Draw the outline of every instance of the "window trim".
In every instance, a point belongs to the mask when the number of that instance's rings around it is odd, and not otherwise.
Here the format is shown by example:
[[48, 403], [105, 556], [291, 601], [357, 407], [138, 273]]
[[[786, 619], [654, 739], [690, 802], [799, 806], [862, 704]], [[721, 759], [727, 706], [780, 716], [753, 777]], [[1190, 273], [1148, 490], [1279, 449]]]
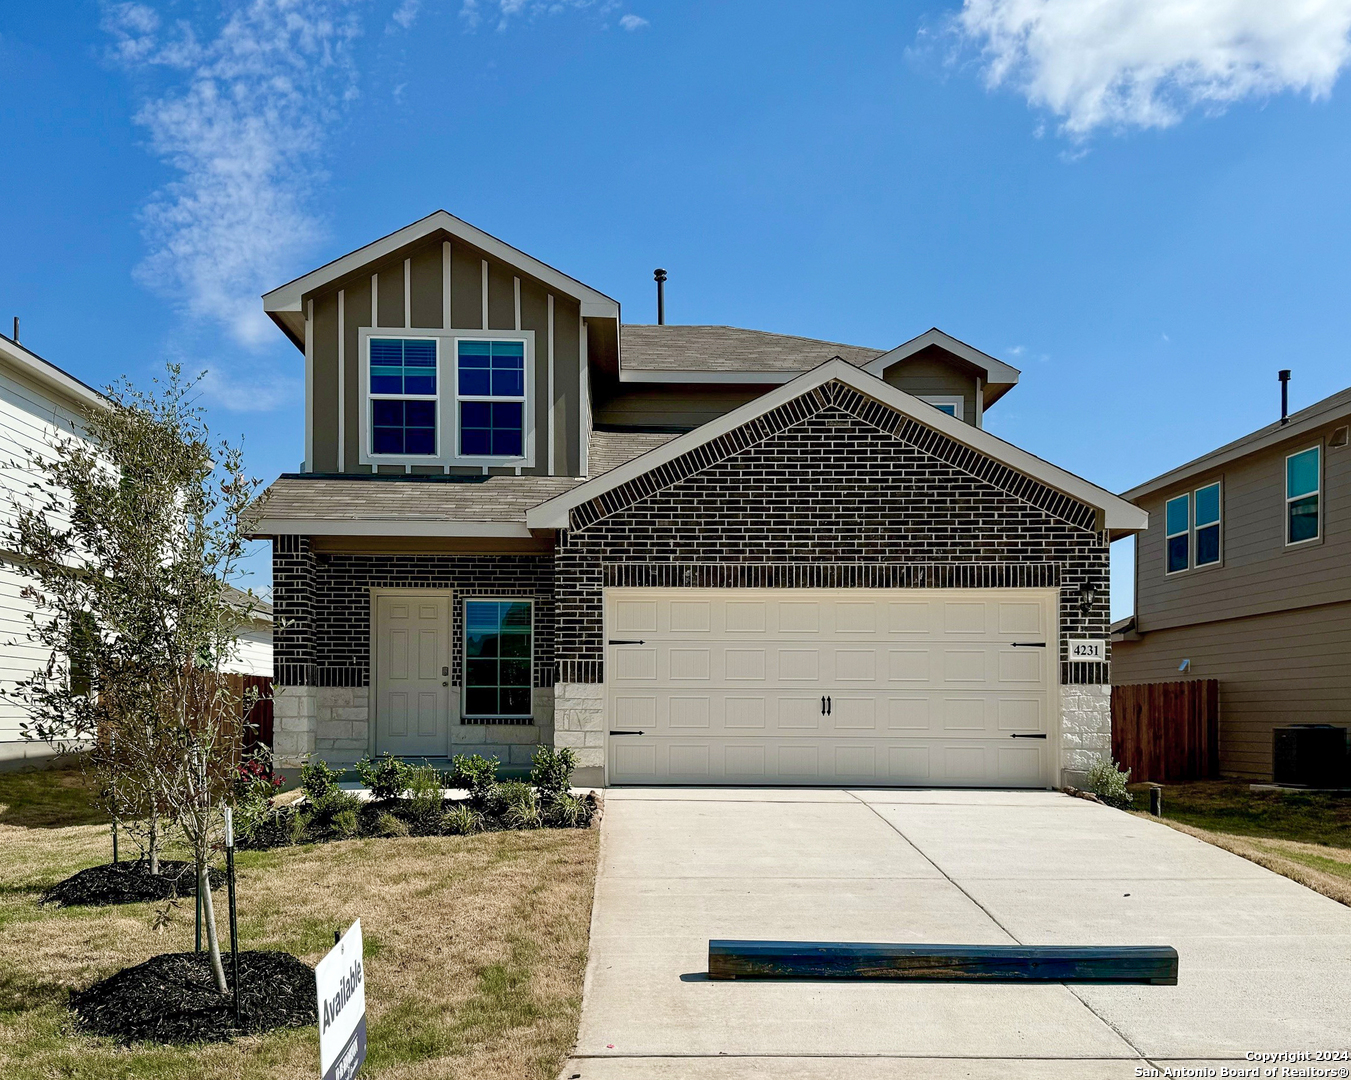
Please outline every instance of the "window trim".
[[[1225, 533], [1224, 524], [1224, 489], [1222, 477], [1202, 485], [1192, 490], [1191, 525], [1192, 536], [1190, 556], [1193, 570], [1208, 570], [1223, 565]], [[1217, 528], [1219, 536], [1218, 555], [1216, 560], [1202, 564], [1198, 562], [1197, 534], [1200, 528]], [[1197, 522], [1197, 497], [1199, 493], [1213, 487], [1218, 489], [1217, 502], [1218, 515], [1215, 521], [1202, 525]]]
[[[1322, 440], [1285, 456], [1283, 470], [1284, 511], [1283, 532], [1286, 550], [1320, 542], [1323, 538], [1323, 513], [1324, 509], [1322, 481], [1324, 458]], [[1289, 493], [1289, 463], [1291, 459], [1310, 451], [1317, 451], [1317, 485], [1314, 491], [1291, 497]], [[1315, 535], [1295, 542], [1290, 539], [1290, 503], [1309, 498], [1311, 495], [1318, 498], [1316, 519], [1317, 529]]]
[[[480, 331], [476, 332], [457, 332], [452, 340], [453, 385], [452, 418], [451, 430], [454, 441], [450, 450], [458, 464], [493, 466], [532, 466], [534, 457], [533, 439], [531, 379], [533, 368], [533, 342], [527, 339], [524, 331]], [[472, 395], [461, 395], [459, 388], [459, 342], [473, 340], [521, 342], [524, 346], [522, 394], [521, 398]], [[518, 456], [495, 455], [461, 455], [460, 404], [463, 400], [485, 402], [518, 400], [522, 403], [522, 454]]]
[[[486, 471], [490, 467], [534, 468], [536, 463], [535, 370], [535, 330], [450, 329], [418, 327], [408, 328], [379, 326], [359, 328], [358, 388], [360, 396], [357, 464], [364, 466], [397, 465], [409, 470], [413, 466], [438, 466], [448, 471], [453, 466], [479, 467]], [[520, 341], [525, 344], [523, 422], [523, 454], [518, 457], [459, 457], [458, 392], [458, 340]], [[370, 342], [372, 338], [433, 340], [437, 342], [437, 393], [436, 397], [437, 451], [436, 455], [378, 454], [372, 453], [373, 423], [372, 396], [370, 392]], [[415, 395], [376, 395], [375, 399], [404, 398], [426, 400], [431, 398]], [[447, 372], [447, 363], [455, 365]]]
[[[1165, 536], [1164, 553], [1166, 577], [1184, 573], [1192, 569], [1192, 554], [1193, 538], [1192, 534], [1193, 514], [1193, 491], [1188, 491], [1165, 500], [1163, 519]], [[1187, 524], [1184, 531], [1168, 532], [1168, 506], [1179, 500], [1185, 500], [1187, 507]], [[1187, 558], [1184, 566], [1176, 570], [1169, 569], [1169, 548], [1171, 540], [1180, 536], [1187, 536]]]
[[[461, 723], [470, 722], [483, 726], [499, 721], [509, 724], [518, 724], [526, 719], [534, 723], [534, 664], [536, 656], [536, 630], [535, 626], [536, 600], [534, 596], [475, 595], [462, 597], [461, 611], [462, 635], [461, 646], [462, 660], [459, 710]], [[468, 648], [468, 606], [473, 603], [526, 603], [530, 608], [530, 651], [529, 660], [530, 682], [530, 711], [524, 714], [490, 714], [472, 713], [467, 710], [469, 653]]]
[[[440, 338], [427, 333], [393, 328], [375, 328], [367, 335], [363, 329], [360, 370], [361, 412], [360, 432], [361, 446], [360, 462], [364, 464], [399, 464], [403, 465], [437, 463], [441, 460], [443, 447], [442, 428], [442, 351]], [[373, 339], [386, 340], [431, 340], [436, 350], [435, 379], [436, 393], [432, 395], [373, 393], [370, 388], [370, 344]], [[433, 402], [436, 424], [435, 451], [432, 455], [377, 453], [373, 450], [374, 421], [374, 402], [382, 400], [412, 400]]]
[[941, 406], [953, 406], [955, 410], [953, 414], [954, 418], [960, 421], [964, 421], [964, 398], [959, 395], [915, 395], [922, 401], [935, 407], [939, 407], [942, 412]]

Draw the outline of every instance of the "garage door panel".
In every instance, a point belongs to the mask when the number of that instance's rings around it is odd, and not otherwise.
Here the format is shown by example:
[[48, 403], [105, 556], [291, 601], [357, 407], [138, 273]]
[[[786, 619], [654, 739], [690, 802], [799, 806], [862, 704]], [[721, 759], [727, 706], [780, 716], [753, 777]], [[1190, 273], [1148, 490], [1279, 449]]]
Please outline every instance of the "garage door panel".
[[1011, 735], [1049, 734], [1054, 713], [1054, 642], [1046, 636], [1055, 612], [1054, 593], [1032, 590], [607, 590], [606, 635], [634, 641], [608, 648], [609, 727], [644, 734], [609, 737], [610, 782], [647, 783], [1042, 785], [1049, 780], [1050, 740], [1010, 740]]

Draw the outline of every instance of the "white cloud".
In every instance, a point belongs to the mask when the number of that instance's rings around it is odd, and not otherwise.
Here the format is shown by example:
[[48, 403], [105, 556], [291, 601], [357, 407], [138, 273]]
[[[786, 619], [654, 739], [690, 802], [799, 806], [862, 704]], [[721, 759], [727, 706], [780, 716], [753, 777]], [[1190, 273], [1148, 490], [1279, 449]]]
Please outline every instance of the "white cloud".
[[[460, 16], [467, 29], [475, 31], [486, 18], [496, 19], [495, 29], [505, 31], [512, 20], [519, 18], [532, 19], [542, 15], [552, 15], [574, 10], [593, 9], [600, 15], [606, 15], [614, 11], [619, 5], [620, 0], [462, 0]], [[625, 29], [635, 29], [626, 25]]]
[[620, 18], [619, 23], [624, 30], [632, 32], [649, 25], [649, 21], [635, 14], [625, 14]]
[[420, 0], [403, 0], [391, 16], [393, 22], [405, 30], [409, 29], [416, 20], [420, 6]]
[[320, 237], [321, 228], [307, 202], [320, 175], [324, 136], [342, 102], [356, 93], [348, 46], [359, 30], [350, 0], [234, 0], [205, 34], [183, 20], [168, 26], [154, 9], [142, 3], [119, 3], [104, 10], [114, 60], [135, 76], [144, 93], [135, 121], [147, 131], [150, 149], [178, 176], [154, 194], [142, 212], [149, 254], [137, 271], [140, 281], [174, 299], [194, 321], [211, 320], [223, 326], [237, 342], [254, 347], [271, 342], [276, 332], [261, 310], [260, 293], [289, 279]]
[[990, 86], [1012, 85], [1031, 103], [1060, 117], [1063, 131], [1078, 139], [1101, 127], [1168, 127], [1194, 107], [1218, 110], [1233, 102], [1290, 91], [1325, 98], [1351, 56], [1351, 0], [966, 0], [957, 20], [958, 31], [981, 46], [987, 62], [986, 77]]
[[227, 365], [219, 363], [205, 371], [200, 384], [202, 391], [216, 403], [232, 412], [270, 412], [295, 402], [303, 397], [303, 380], [286, 374], [273, 366], [259, 363], [241, 363], [236, 360]]

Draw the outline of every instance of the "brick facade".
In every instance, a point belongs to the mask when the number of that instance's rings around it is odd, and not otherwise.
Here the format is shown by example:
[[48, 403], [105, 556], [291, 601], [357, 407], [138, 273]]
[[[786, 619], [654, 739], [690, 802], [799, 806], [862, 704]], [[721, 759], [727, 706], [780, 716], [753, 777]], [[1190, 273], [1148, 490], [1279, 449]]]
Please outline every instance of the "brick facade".
[[[1107, 684], [1108, 664], [1068, 663], [1063, 652], [1065, 637], [1108, 638], [1108, 538], [1095, 524], [1095, 511], [837, 382], [824, 385], [574, 510], [556, 551], [558, 657], [561, 683], [603, 682], [602, 589], [608, 585], [798, 587], [1060, 587], [1061, 683]], [[1085, 612], [1078, 591], [1086, 582], [1096, 594]]]
[[372, 588], [452, 589], [452, 686], [460, 686], [462, 673], [464, 600], [478, 595], [534, 600], [534, 686], [543, 689], [554, 683], [554, 585], [552, 555], [474, 555], [313, 553], [305, 537], [279, 537], [274, 544], [274, 613], [278, 626], [274, 636], [274, 678], [279, 685], [310, 685], [328, 687], [368, 687], [370, 680], [370, 597]]

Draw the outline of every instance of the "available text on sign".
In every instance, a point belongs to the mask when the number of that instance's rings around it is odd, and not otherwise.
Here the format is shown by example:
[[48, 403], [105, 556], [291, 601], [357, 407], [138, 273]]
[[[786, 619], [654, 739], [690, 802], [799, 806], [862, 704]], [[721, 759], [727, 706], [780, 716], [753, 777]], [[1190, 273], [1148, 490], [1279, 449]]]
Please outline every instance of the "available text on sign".
[[323, 1080], [349, 1080], [357, 1074], [366, 1056], [366, 1031], [363, 950], [361, 925], [358, 918], [335, 946], [318, 964], [315, 969], [319, 1011], [321, 1072]]

